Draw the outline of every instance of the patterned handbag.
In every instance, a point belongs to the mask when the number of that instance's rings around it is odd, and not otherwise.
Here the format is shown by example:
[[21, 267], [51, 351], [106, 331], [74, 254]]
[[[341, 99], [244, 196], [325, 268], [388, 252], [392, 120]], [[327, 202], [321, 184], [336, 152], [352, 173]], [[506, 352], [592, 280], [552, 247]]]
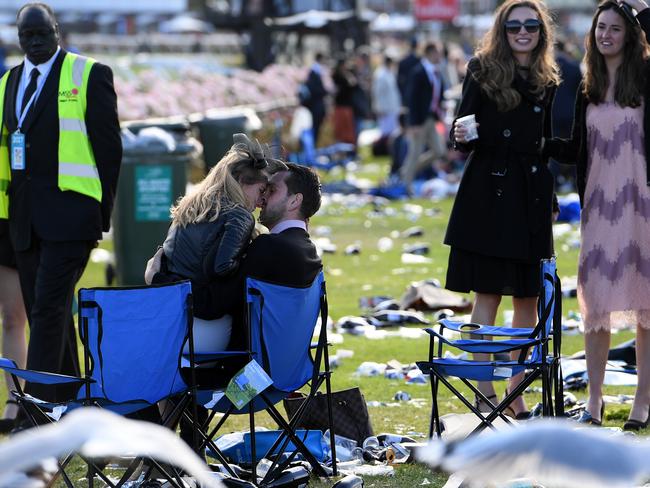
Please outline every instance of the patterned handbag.
[[[374, 435], [370, 420], [366, 403], [362, 393], [358, 387], [332, 392], [332, 406], [334, 429], [336, 435], [355, 440], [359, 445], [368, 437]], [[329, 428], [328, 420], [327, 399], [325, 394], [318, 392], [309, 404], [296, 428], [311, 429], [318, 429], [324, 432]], [[284, 399], [284, 406], [289, 418], [293, 417], [304, 401], [305, 396], [299, 392], [298, 396]]]

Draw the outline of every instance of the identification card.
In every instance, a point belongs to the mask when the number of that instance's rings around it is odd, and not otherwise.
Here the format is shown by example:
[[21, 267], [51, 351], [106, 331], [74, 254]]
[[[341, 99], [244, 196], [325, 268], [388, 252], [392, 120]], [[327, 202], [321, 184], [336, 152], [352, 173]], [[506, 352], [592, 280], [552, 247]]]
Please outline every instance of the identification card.
[[11, 152], [11, 166], [12, 170], [25, 170], [25, 135], [19, 132], [15, 132], [11, 134], [10, 144]]

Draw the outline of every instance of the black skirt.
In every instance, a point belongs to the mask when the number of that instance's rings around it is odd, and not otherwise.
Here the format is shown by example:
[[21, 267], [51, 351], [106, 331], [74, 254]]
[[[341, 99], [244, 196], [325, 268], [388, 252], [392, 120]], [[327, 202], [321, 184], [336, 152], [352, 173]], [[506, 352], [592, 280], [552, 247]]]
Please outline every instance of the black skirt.
[[482, 255], [452, 247], [450, 252], [446, 280], [446, 288], [453, 291], [465, 293], [474, 292], [521, 298], [538, 296], [540, 287], [540, 264], [487, 256]]

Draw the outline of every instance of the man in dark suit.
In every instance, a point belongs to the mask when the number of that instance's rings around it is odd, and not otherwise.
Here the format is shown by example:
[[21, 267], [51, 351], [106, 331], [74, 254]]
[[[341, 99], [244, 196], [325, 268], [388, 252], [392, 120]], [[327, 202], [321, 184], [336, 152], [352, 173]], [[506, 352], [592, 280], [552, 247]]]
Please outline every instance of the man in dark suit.
[[409, 127], [407, 131], [408, 143], [408, 150], [406, 159], [401, 169], [401, 179], [409, 188], [421, 164], [421, 157], [426, 145], [431, 153], [432, 158], [426, 158], [427, 161], [443, 158], [446, 154], [446, 143], [436, 129], [437, 122], [444, 119], [442, 104], [445, 87], [441, 76], [436, 67], [440, 60], [440, 52], [436, 44], [430, 43], [425, 46], [423, 58], [412, 70], [409, 76], [407, 94], [408, 120]]
[[322, 53], [317, 53], [313, 64], [310, 69], [305, 85], [308, 90], [302, 103], [309, 110], [312, 116], [312, 129], [314, 141], [314, 145], [317, 145], [321, 125], [326, 115], [325, 98], [328, 93], [323, 84], [322, 77], [323, 66], [322, 65], [324, 57]]
[[[90, 59], [68, 53], [59, 47], [59, 30], [51, 7], [41, 3], [30, 3], [22, 7], [17, 14], [18, 39], [26, 59], [10, 71], [2, 92], [2, 134], [8, 134], [11, 176], [6, 193], [10, 233], [15, 252], [21, 286], [30, 326], [27, 368], [65, 374], [79, 374], [77, 343], [71, 311], [75, 286], [84, 271], [91, 250], [109, 227], [122, 153], [116, 96], [110, 68]], [[28, 384], [25, 391], [46, 400], [59, 401], [74, 396], [75, 389]], [[0, 153], [0, 164], [8, 164]]]
[[419, 63], [420, 59], [417, 53], [417, 39], [413, 37], [410, 43], [410, 51], [406, 57], [399, 61], [398, 67], [397, 82], [401, 97], [402, 102], [402, 106], [407, 106], [407, 91], [409, 76], [413, 68]]

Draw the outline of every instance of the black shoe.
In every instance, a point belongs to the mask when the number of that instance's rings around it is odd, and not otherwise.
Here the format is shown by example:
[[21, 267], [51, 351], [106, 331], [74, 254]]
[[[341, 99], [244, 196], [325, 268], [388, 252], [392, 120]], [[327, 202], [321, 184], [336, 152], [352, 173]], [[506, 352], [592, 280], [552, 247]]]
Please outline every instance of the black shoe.
[[649, 411], [647, 419], [644, 421], [645, 422], [633, 419], [628, 419], [625, 423], [623, 427], [623, 431], [638, 431], [647, 428], [650, 423], [650, 413]]
[[577, 422], [580, 423], [597, 426], [602, 426], [602, 421], [604, 417], [605, 404], [604, 400], [601, 404], [600, 415], [600, 420], [594, 419], [590, 413], [585, 409], [580, 415], [577, 419]]

